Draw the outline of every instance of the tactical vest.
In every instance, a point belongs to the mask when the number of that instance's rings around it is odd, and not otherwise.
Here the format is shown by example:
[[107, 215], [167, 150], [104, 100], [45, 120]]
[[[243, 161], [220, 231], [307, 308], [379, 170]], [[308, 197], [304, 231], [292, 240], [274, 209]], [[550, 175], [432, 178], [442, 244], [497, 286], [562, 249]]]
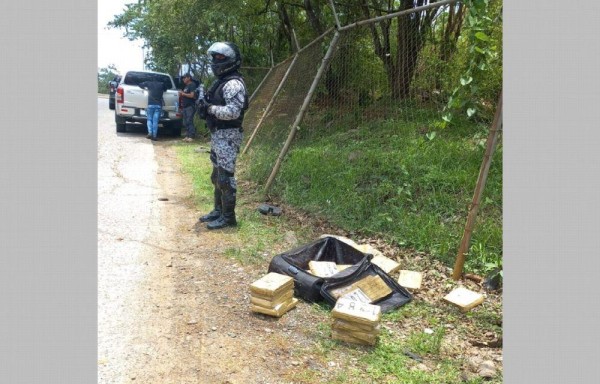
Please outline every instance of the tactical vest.
[[230, 80], [235, 79], [241, 81], [244, 86], [244, 105], [237, 119], [230, 120], [219, 120], [215, 118], [207, 119], [207, 123], [208, 127], [211, 131], [215, 129], [242, 128], [245, 111], [248, 107], [248, 98], [245, 84], [240, 74], [236, 72], [215, 81], [207, 93], [207, 100], [210, 104], [222, 106], [226, 105], [223, 95], [223, 86]]

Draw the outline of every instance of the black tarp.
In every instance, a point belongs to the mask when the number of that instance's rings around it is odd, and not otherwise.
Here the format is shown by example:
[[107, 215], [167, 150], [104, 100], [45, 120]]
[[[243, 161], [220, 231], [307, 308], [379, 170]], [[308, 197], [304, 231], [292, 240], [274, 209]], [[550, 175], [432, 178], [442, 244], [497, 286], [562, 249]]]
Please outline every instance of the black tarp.
[[[379, 275], [390, 288], [393, 293], [372, 304], [380, 305], [383, 312], [389, 311], [410, 301], [412, 297], [410, 293], [376, 265], [371, 263], [372, 255], [363, 253], [350, 245], [333, 237], [325, 237], [273, 257], [269, 265], [268, 271], [291, 276], [295, 282], [295, 296], [302, 298], [307, 301], [314, 302], [325, 300], [331, 305], [335, 304], [336, 300], [330, 293], [332, 289], [350, 284], [369, 275]], [[338, 264], [348, 264], [352, 266], [330, 277], [322, 278], [309, 273], [308, 261], [329, 261]]]

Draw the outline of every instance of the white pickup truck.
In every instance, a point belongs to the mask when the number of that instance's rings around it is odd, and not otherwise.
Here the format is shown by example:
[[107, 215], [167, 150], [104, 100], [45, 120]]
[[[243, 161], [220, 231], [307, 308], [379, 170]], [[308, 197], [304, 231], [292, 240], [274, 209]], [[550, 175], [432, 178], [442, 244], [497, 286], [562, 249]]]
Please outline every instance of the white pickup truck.
[[145, 81], [161, 81], [166, 83], [169, 89], [163, 94], [164, 105], [163, 105], [159, 122], [159, 132], [164, 129], [174, 136], [180, 136], [182, 127], [182, 115], [179, 109], [179, 99], [178, 92], [171, 76], [164, 73], [145, 71], [128, 71], [122, 77], [115, 94], [115, 120], [117, 132], [126, 132], [126, 123], [142, 123], [146, 124], [147, 120], [146, 113], [148, 91], [139, 87], [139, 84]]

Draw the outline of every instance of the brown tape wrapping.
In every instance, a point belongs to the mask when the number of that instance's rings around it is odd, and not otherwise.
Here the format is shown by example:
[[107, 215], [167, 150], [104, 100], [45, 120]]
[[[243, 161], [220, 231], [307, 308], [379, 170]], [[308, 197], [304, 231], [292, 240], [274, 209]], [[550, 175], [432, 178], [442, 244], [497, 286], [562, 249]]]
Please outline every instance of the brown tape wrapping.
[[284, 292], [280, 295], [276, 297], [271, 299], [260, 296], [251, 295], [251, 303], [255, 305], [260, 306], [267, 308], [274, 308], [278, 305], [286, 302], [290, 300], [293, 296], [293, 290], [289, 290]]
[[273, 272], [271, 272], [257, 280], [250, 285], [250, 293], [266, 297], [274, 297], [294, 287], [294, 282], [291, 277]]
[[266, 308], [252, 304], [250, 305], [251, 311], [268, 315], [276, 317], [280, 317], [287, 312], [295, 307], [298, 303], [298, 299], [293, 298], [288, 301], [284, 303], [280, 304], [276, 307], [272, 309]]

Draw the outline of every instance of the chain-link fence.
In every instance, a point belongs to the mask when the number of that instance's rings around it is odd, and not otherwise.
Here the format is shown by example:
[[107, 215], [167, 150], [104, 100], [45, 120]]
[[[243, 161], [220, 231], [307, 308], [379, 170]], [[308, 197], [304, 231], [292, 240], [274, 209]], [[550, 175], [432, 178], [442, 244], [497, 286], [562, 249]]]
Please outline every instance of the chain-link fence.
[[248, 95], [251, 96], [255, 92], [262, 81], [269, 72], [270, 68], [262, 67], [241, 67], [240, 71], [243, 75], [245, 84], [246, 84]]
[[249, 109], [246, 113], [244, 118], [246, 130], [246, 136], [250, 135], [256, 128], [263, 116], [265, 110], [276, 91], [292, 61], [291, 58], [273, 67], [265, 76], [253, 91], [249, 91], [248, 93], [251, 97]]
[[[389, 233], [410, 244], [428, 248], [433, 253], [447, 256], [459, 242], [463, 207], [480, 205], [481, 193], [470, 199], [482, 159], [491, 159], [494, 145], [485, 145], [501, 88], [501, 71], [492, 79], [484, 79], [492, 86], [476, 101], [492, 112], [474, 118], [454, 117], [451, 128], [446, 127], [446, 106], [451, 104], [453, 90], [466, 79], [461, 75], [476, 53], [468, 47], [468, 38], [460, 38], [460, 24], [466, 13], [458, 1], [442, 0], [425, 6], [354, 23], [329, 31], [271, 70], [256, 93], [245, 118], [245, 143], [241, 156], [246, 176], [263, 187], [266, 194], [292, 197], [317, 213], [329, 208], [332, 217], [350, 222], [353, 227]], [[473, 233], [480, 250], [469, 249], [483, 261], [501, 255], [501, 194], [501, 161], [490, 172], [494, 174], [493, 194], [479, 217], [486, 221], [474, 232], [476, 210], [470, 209], [468, 226], [463, 233]], [[486, 161], [481, 169], [476, 191], [482, 190], [490, 163]], [[339, 199], [353, 202], [339, 212]], [[286, 167], [287, 152], [293, 161]]]
[[[450, 17], [449, 7], [457, 5], [445, 0], [441, 6], [433, 4], [418, 11], [408, 11], [393, 17], [361, 22], [339, 28], [335, 33], [330, 32], [300, 51], [297, 57], [284, 61], [292, 68], [288, 76], [281, 75], [289, 67], [282, 64], [268, 75], [269, 86], [260, 90], [249, 110], [245, 124], [247, 133], [244, 154], [252, 164], [250, 177], [260, 183], [265, 183], [268, 190], [291, 141], [313, 141], [324, 135], [352, 130], [365, 124], [378, 121], [393, 122], [398, 125], [411, 126], [425, 134], [432, 134], [443, 122], [442, 115], [453, 88], [460, 82], [460, 70], [468, 59], [466, 54], [455, 54], [457, 41], [452, 39], [450, 34], [455, 27], [456, 19]], [[322, 60], [329, 48], [332, 54], [330, 60]], [[491, 120], [479, 121], [489, 125]], [[320, 78], [316, 78], [318, 71], [322, 71]]]
[[269, 74], [261, 87], [254, 96], [245, 119], [246, 144], [243, 152], [248, 161], [252, 161], [251, 174], [252, 179], [263, 182], [267, 179], [286, 139], [289, 134], [290, 128], [295, 119], [318, 69], [324, 54], [329, 44], [332, 33], [330, 32], [303, 48], [295, 55], [274, 68]]

